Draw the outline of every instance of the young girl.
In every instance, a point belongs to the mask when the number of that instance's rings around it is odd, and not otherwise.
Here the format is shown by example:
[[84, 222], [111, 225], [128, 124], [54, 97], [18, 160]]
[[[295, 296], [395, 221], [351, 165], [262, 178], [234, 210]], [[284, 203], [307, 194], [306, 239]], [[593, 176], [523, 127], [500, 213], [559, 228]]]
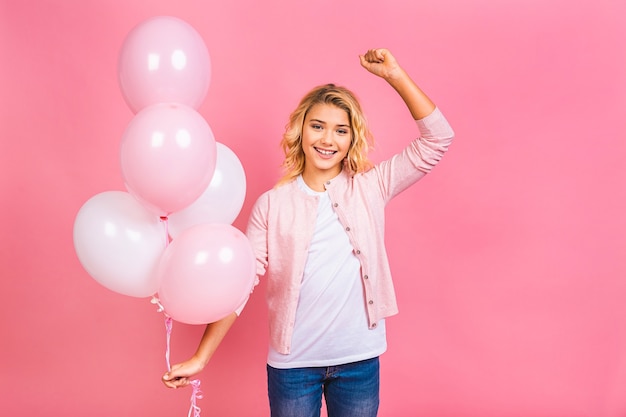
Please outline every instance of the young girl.
[[[395, 196], [423, 177], [439, 162], [452, 140], [453, 132], [441, 112], [413, 81], [387, 49], [373, 49], [360, 56], [361, 65], [370, 72], [382, 78], [398, 92], [416, 121], [421, 136], [401, 152], [388, 160], [372, 167], [367, 158], [369, 132], [358, 101], [348, 89], [329, 84], [315, 88], [305, 96], [291, 116], [281, 144], [285, 153], [285, 175], [273, 189], [263, 194], [253, 207], [246, 233], [256, 253], [258, 276], [267, 275], [267, 296], [270, 330], [270, 343], [267, 366], [269, 403], [272, 417], [318, 417], [324, 395], [329, 417], [372, 417], [377, 415], [379, 400], [379, 357], [386, 349], [385, 318], [398, 312], [384, 242], [384, 207]], [[189, 384], [189, 378], [203, 369], [242, 309], [219, 321], [208, 324], [195, 355], [185, 362], [176, 365], [162, 378], [168, 387], [175, 388]]]

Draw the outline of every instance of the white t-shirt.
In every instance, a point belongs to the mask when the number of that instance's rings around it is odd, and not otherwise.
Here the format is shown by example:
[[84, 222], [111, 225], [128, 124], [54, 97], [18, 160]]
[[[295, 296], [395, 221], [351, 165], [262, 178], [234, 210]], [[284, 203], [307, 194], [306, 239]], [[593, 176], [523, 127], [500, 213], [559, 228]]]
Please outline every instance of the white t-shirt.
[[310, 189], [299, 176], [297, 180], [300, 188], [310, 194], [319, 196], [318, 215], [304, 271], [291, 346], [291, 353], [287, 355], [278, 353], [270, 346], [268, 357], [268, 365], [277, 368], [314, 367], [338, 365], [372, 358], [381, 355], [386, 349], [386, 335], [384, 319], [380, 321], [375, 329], [369, 329], [368, 324], [359, 262], [353, 252], [353, 248], [332, 206], [327, 192], [317, 192]]

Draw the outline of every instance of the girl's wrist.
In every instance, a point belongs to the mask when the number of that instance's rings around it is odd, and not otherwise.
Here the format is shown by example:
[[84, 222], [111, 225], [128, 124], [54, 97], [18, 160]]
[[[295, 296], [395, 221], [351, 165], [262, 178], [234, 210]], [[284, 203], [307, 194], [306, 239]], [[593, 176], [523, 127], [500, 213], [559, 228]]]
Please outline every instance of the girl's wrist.
[[210, 358], [204, 356], [197, 353], [191, 358], [197, 363], [198, 363], [202, 370], [208, 363]]
[[411, 80], [407, 72], [400, 67], [394, 70], [389, 72], [384, 78], [389, 84], [395, 88], [400, 85], [406, 82]]

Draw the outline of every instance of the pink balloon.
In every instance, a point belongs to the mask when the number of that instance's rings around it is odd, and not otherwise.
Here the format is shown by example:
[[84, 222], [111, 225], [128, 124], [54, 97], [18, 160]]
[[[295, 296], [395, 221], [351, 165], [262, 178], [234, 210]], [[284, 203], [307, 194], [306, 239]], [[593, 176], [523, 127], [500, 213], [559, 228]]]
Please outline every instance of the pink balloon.
[[162, 102], [178, 102], [197, 109], [205, 98], [210, 83], [211, 71], [210, 57], [203, 39], [193, 27], [181, 19], [167, 16], [150, 18], [136, 26], [127, 36], [120, 51], [118, 63], [118, 77], [121, 90], [128, 105], [135, 113], [150, 105]]
[[165, 228], [160, 219], [150, 212], [128, 193], [120, 191], [108, 191], [96, 195], [88, 200], [80, 209], [75, 219], [73, 231], [74, 246], [80, 262], [90, 276], [105, 287], [115, 292], [134, 297], [149, 297], [158, 291], [158, 282], [156, 271], [161, 256], [166, 246], [166, 233]]
[[166, 313], [179, 322], [191, 324], [204, 324], [214, 322], [235, 311], [243, 303], [250, 293], [255, 281], [255, 258], [252, 247], [247, 238], [242, 232], [230, 225], [222, 224], [200, 224], [187, 229], [171, 242], [163, 254], [158, 270], [159, 288], [158, 295]]
[[132, 119], [123, 136], [121, 147], [121, 162], [122, 174], [128, 191], [144, 205], [159, 216], [166, 216], [189, 205], [199, 197], [210, 183], [216, 164], [216, 143], [210, 127], [203, 117], [190, 107], [175, 103], [161, 103], [143, 109]]
[[244, 203], [246, 191], [246, 177], [242, 164], [234, 152], [225, 145], [217, 142], [217, 154], [215, 170], [210, 184], [199, 198], [190, 205], [180, 211], [173, 213], [169, 216], [169, 231], [171, 237], [175, 238], [186, 229], [194, 225], [205, 223], [220, 223], [231, 224], [239, 214]]

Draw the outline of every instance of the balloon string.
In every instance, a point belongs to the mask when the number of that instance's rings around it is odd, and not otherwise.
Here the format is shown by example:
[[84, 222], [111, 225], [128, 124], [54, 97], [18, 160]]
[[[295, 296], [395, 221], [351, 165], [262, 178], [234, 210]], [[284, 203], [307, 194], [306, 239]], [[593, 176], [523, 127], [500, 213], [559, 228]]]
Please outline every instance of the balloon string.
[[[158, 306], [157, 312], [164, 312], [165, 320], [166, 336], [166, 347], [165, 358], [168, 372], [171, 372], [171, 364], [170, 360], [171, 348], [171, 336], [173, 324], [172, 318], [168, 315], [164, 311], [164, 307], [161, 304], [159, 299], [155, 293], [150, 302]], [[192, 392], [190, 400], [190, 407], [188, 413], [188, 417], [200, 417], [201, 408], [197, 405], [197, 401], [204, 397], [200, 388], [201, 381], [198, 379], [194, 379], [189, 382], [192, 387]], [[168, 218], [164, 216], [159, 219], [164, 223], [165, 241], [165, 247], [167, 248], [169, 244]]]
[[191, 403], [190, 408], [188, 413], [188, 417], [191, 417], [193, 411], [193, 417], [200, 417], [201, 408], [197, 404], [197, 400], [204, 398], [203, 397], [202, 392], [200, 388], [201, 381], [198, 378], [189, 382], [192, 386], [192, 390]]
[[168, 217], [166, 216], [161, 216], [160, 219], [163, 224], [164, 224], [165, 238], [165, 246], [166, 248], [169, 244], [169, 234], [168, 221]]
[[[193, 417], [200, 417], [201, 408], [197, 404], [197, 400], [204, 398], [200, 389], [201, 380], [195, 379], [190, 381], [190, 385], [192, 386], [192, 392], [190, 400], [190, 407], [188, 413], [188, 417], [191, 417], [193, 412]], [[171, 370], [170, 356], [171, 348], [171, 341], [172, 325], [173, 321], [171, 317], [165, 315], [166, 339], [166, 353], [165, 355], [168, 372], [172, 371]]]
[[[165, 317], [166, 337], [166, 351], [165, 355], [167, 368], [168, 372], [171, 371], [170, 356], [170, 349], [172, 326], [172, 321], [171, 317], [164, 313]], [[160, 219], [164, 226], [165, 242], [165, 247], [167, 248], [169, 244], [169, 239], [168, 220], [167, 216], [161, 216]], [[158, 306], [158, 312], [164, 312], [164, 308], [161, 304], [159, 299], [157, 295], [153, 295], [151, 302]]]
[[166, 351], [165, 355], [168, 373], [169, 371], [170, 373], [171, 369], [170, 357], [171, 345], [172, 318], [165, 314], [166, 339]]

